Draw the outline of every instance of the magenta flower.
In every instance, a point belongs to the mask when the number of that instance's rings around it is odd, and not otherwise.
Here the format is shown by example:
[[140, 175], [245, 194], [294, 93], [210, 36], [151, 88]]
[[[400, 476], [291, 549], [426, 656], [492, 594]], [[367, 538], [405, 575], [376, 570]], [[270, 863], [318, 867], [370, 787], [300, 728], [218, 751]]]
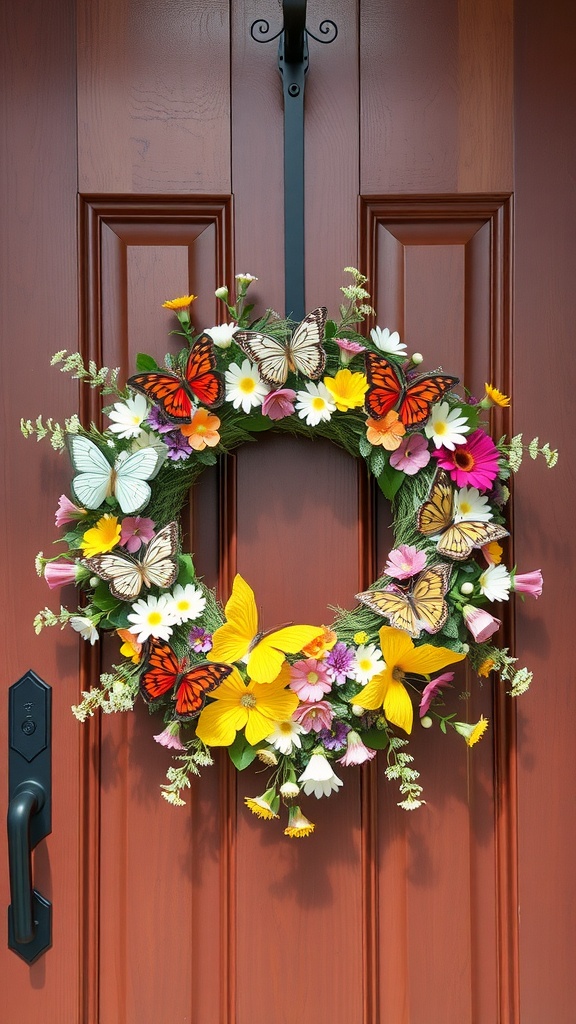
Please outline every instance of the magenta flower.
[[347, 736], [347, 748], [345, 754], [337, 761], [345, 766], [359, 765], [371, 760], [376, 756], [376, 750], [368, 748], [364, 743], [358, 733], [351, 729]]
[[384, 573], [393, 578], [401, 580], [409, 578], [420, 572], [425, 566], [427, 557], [425, 551], [419, 551], [415, 546], [402, 544], [398, 548], [391, 551], [388, 556], [388, 560], [384, 568]]
[[155, 522], [148, 518], [137, 516], [133, 517], [129, 516], [122, 521], [121, 530], [120, 546], [125, 547], [128, 552], [135, 553], [142, 545], [151, 541], [154, 535]]
[[85, 509], [77, 506], [64, 495], [61, 495], [58, 501], [58, 506], [55, 515], [55, 525], [59, 527], [66, 524], [83, 518], [87, 513]]
[[76, 582], [76, 568], [75, 564], [68, 561], [55, 561], [46, 563], [44, 571], [44, 577], [50, 589], [53, 589], [71, 584]]
[[329, 729], [331, 726], [334, 712], [330, 704], [324, 700], [311, 703], [304, 703], [300, 704], [293, 714], [292, 719], [296, 722], [301, 725], [304, 732], [308, 733], [312, 731], [317, 733], [324, 729]]
[[425, 716], [433, 700], [441, 689], [446, 686], [450, 687], [451, 683], [454, 678], [454, 672], [447, 672], [430, 681], [423, 689], [419, 709], [420, 718]]
[[355, 658], [355, 654], [354, 650], [350, 649], [340, 640], [328, 654], [324, 662], [328, 677], [335, 685], [343, 685], [346, 681], [348, 673], [354, 663]]
[[192, 628], [189, 634], [189, 642], [193, 650], [198, 653], [207, 653], [212, 649], [213, 643], [211, 634], [201, 627], [197, 626]]
[[347, 339], [340, 338], [342, 339], [335, 338], [334, 341], [341, 351], [340, 361], [342, 365], [347, 366], [354, 356], [359, 354], [366, 350], [365, 346], [357, 342]]
[[465, 605], [463, 609], [463, 615], [466, 626], [472, 634], [476, 642], [481, 643], [486, 640], [499, 629], [501, 622], [485, 610], [471, 605]]
[[455, 446], [453, 451], [441, 448], [433, 452], [434, 457], [438, 460], [439, 465], [448, 472], [458, 487], [468, 486], [475, 487], [480, 491], [489, 491], [498, 475], [498, 465], [499, 453], [491, 438], [482, 429], [477, 429], [467, 437], [466, 442]]
[[272, 420], [279, 420], [288, 416], [294, 413], [294, 401], [296, 397], [296, 392], [288, 388], [284, 388], [268, 393], [263, 400], [261, 408], [263, 415], [267, 416]]
[[180, 751], [184, 751], [186, 749], [179, 739], [180, 725], [178, 722], [172, 722], [164, 729], [162, 733], [152, 736], [155, 741], [168, 749], [172, 749]]
[[522, 592], [530, 594], [536, 598], [542, 594], [543, 580], [541, 570], [538, 569], [528, 573], [519, 574], [513, 573], [512, 589], [516, 592]]
[[301, 701], [311, 702], [321, 701], [323, 696], [331, 691], [332, 685], [325, 664], [317, 659], [312, 658], [295, 662], [290, 669], [290, 689], [297, 693]]
[[402, 439], [399, 447], [390, 455], [390, 465], [394, 468], [399, 470], [410, 476], [415, 475], [418, 471], [426, 466], [430, 460], [430, 454], [426, 440], [421, 434], [415, 433], [413, 434], [406, 434]]

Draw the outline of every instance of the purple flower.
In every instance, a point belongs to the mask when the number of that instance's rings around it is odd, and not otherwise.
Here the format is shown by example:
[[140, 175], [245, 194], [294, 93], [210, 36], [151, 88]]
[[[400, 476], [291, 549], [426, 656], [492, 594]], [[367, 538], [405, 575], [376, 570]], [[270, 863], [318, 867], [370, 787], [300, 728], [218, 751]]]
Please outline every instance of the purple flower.
[[150, 409], [146, 422], [158, 433], [166, 433], [175, 431], [179, 428], [175, 424], [171, 423], [164, 414], [158, 407], [154, 406]]
[[346, 681], [348, 673], [354, 662], [355, 652], [348, 647], [340, 640], [328, 654], [324, 662], [328, 677], [337, 685], [343, 685]]
[[426, 439], [421, 435], [416, 433], [414, 434], [408, 434], [403, 437], [399, 447], [390, 455], [390, 465], [408, 475], [412, 476], [427, 465], [430, 460], [430, 455]]
[[454, 672], [447, 672], [430, 681], [423, 689], [421, 701], [419, 707], [419, 712], [420, 718], [425, 716], [433, 700], [442, 687], [450, 686], [454, 676]]
[[350, 730], [350, 726], [343, 722], [336, 722], [330, 729], [324, 728], [317, 734], [325, 749], [332, 750], [338, 750], [344, 747], [346, 743], [346, 737]]
[[269, 417], [272, 420], [279, 420], [288, 416], [294, 413], [294, 400], [296, 397], [296, 392], [288, 388], [284, 388], [268, 393], [262, 401], [262, 414]]
[[192, 455], [193, 450], [190, 446], [187, 438], [179, 431], [174, 434], [165, 433], [165, 441], [168, 451], [166, 457], [172, 461], [176, 461], [186, 459]]
[[148, 518], [137, 516], [133, 517], [129, 516], [122, 521], [121, 528], [121, 532], [120, 545], [125, 548], [129, 553], [135, 553], [142, 545], [151, 541], [154, 535], [155, 522]]
[[193, 650], [198, 653], [207, 653], [213, 648], [212, 635], [200, 626], [194, 626], [190, 631], [188, 639]]

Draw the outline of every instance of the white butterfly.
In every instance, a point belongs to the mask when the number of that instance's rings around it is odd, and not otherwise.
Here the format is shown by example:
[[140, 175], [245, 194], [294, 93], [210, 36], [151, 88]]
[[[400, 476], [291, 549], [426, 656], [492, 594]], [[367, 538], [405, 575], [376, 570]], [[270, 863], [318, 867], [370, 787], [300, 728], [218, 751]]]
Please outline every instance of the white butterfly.
[[73, 478], [71, 488], [76, 501], [85, 508], [96, 509], [111, 495], [115, 496], [123, 513], [130, 514], [140, 511], [150, 500], [151, 490], [147, 482], [154, 474], [158, 461], [158, 453], [151, 447], [139, 449], [130, 454], [124, 452], [119, 455], [113, 467], [98, 446], [89, 438], [83, 435], [72, 435], [67, 439], [72, 463], [78, 475]]
[[82, 559], [82, 563], [99, 577], [108, 583], [111, 593], [120, 600], [131, 601], [138, 597], [143, 585], [148, 587], [155, 586], [165, 589], [173, 584], [178, 574], [178, 565], [175, 557], [178, 546], [178, 526], [176, 522], [171, 522], [161, 529], [149, 543], [140, 559], [117, 550]]
[[311, 379], [318, 379], [322, 374], [326, 361], [326, 355], [322, 347], [327, 313], [326, 307], [319, 307], [307, 315], [295, 330], [291, 338], [287, 340], [279, 340], [257, 332], [237, 331], [233, 339], [247, 356], [256, 363], [260, 376], [264, 382], [274, 387], [281, 387], [286, 381], [289, 372], [299, 372]]

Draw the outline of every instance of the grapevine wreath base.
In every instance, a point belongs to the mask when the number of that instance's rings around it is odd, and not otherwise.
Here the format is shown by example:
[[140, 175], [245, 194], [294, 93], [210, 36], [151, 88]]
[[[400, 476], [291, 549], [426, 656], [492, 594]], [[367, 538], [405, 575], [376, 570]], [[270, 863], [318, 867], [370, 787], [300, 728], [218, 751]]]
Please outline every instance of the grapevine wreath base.
[[[192, 294], [163, 303], [176, 316], [182, 347], [159, 367], [150, 356], [139, 354], [135, 373], [122, 388], [116, 371], [84, 364], [80, 354], [57, 353], [51, 362], [106, 395], [108, 427], [83, 426], [75, 414], [62, 425], [49, 420], [22, 421], [23, 434], [50, 438], [54, 449], [68, 448], [74, 472], [70, 497], [61, 496], [55, 516], [62, 550], [54, 558], [37, 557], [37, 569], [52, 589], [74, 583], [80, 596], [78, 609], [42, 610], [34, 621], [37, 633], [46, 625], [69, 625], [92, 645], [106, 632], [117, 635], [118, 661], [72, 710], [77, 717], [132, 710], [139, 693], [165, 724], [153, 739], [175, 752], [161, 795], [178, 806], [193, 774], [212, 763], [211, 747], [225, 746], [239, 771], [258, 757], [270, 770], [266, 791], [245, 802], [261, 818], [278, 818], [282, 805], [287, 836], [307, 836], [315, 827], [300, 808], [305, 796], [327, 797], [343, 786], [344, 766], [359, 765], [386, 750], [386, 777], [399, 781], [401, 808], [416, 809], [425, 801], [407, 746], [415, 714], [422, 726], [456, 730], [471, 747], [486, 731], [489, 721], [463, 722], [445, 711], [441, 695], [455, 677], [451, 667], [466, 659], [479, 676], [498, 676], [514, 697], [527, 690], [532, 674], [493, 641], [500, 624], [493, 607], [514, 592], [541, 594], [541, 572], [518, 573], [502, 563], [509, 476], [519, 468], [525, 450], [553, 466], [558, 454], [535, 439], [525, 448], [521, 435], [493, 440], [488, 430], [491, 406], [508, 407], [509, 399], [490, 384], [479, 401], [458, 391], [459, 379], [441, 371], [420, 373], [421, 355], [408, 354], [397, 333], [376, 327], [362, 335], [362, 324], [372, 313], [363, 275], [348, 267], [353, 279], [335, 321], [319, 306], [297, 326], [269, 310], [254, 321], [248, 295], [252, 275], [237, 275], [235, 303], [224, 286], [215, 293], [227, 309], [226, 322], [199, 333], [191, 322]], [[198, 474], [232, 449], [270, 430], [329, 439], [363, 462], [392, 506], [394, 542], [381, 575], [351, 611], [338, 611], [333, 625], [294, 624], [262, 634], [259, 629], [256, 599], [247, 581], [237, 575], [224, 610], [196, 575], [192, 555], [182, 552], [178, 514]]]

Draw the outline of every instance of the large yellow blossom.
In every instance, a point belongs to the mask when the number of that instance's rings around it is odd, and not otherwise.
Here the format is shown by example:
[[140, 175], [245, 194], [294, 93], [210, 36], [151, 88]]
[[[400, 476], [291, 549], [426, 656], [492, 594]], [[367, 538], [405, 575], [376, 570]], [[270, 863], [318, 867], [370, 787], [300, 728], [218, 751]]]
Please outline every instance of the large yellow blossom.
[[354, 704], [364, 708], [374, 710], [383, 706], [386, 719], [408, 733], [411, 732], [413, 720], [413, 705], [403, 681], [407, 674], [428, 675], [437, 671], [452, 663], [463, 660], [467, 655], [446, 648], [425, 644], [416, 647], [411, 638], [405, 631], [388, 626], [383, 626], [379, 633], [382, 651], [386, 665], [385, 669], [373, 677], [353, 699]]
[[364, 398], [369, 386], [365, 374], [358, 372], [352, 372], [349, 368], [339, 369], [334, 378], [325, 377], [323, 382], [332, 397], [337, 409], [344, 412], [350, 409], [363, 406]]
[[121, 527], [116, 516], [107, 513], [103, 517], [99, 519], [95, 526], [87, 530], [83, 535], [81, 543], [81, 547], [85, 557], [89, 557], [110, 551], [119, 543], [121, 535]]
[[201, 712], [196, 729], [197, 736], [209, 746], [229, 746], [234, 740], [237, 732], [245, 727], [246, 740], [252, 745], [257, 744], [272, 732], [277, 723], [289, 719], [299, 703], [298, 695], [291, 690], [286, 689], [290, 676], [290, 666], [286, 663], [274, 682], [261, 684], [250, 680], [245, 684], [236, 668], [225, 681], [210, 694], [212, 701]]

